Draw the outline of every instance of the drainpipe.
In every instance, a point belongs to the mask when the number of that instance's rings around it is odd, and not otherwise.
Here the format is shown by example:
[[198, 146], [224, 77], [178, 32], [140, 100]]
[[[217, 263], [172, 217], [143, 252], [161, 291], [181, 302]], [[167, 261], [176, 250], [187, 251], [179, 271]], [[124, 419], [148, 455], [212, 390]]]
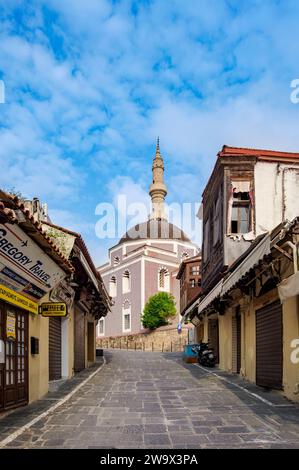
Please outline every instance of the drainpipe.
[[282, 246], [284, 247], [285, 245], [290, 246], [293, 252], [293, 258], [294, 272], [295, 274], [298, 270], [298, 261], [297, 248], [295, 244], [290, 241], [286, 241]]

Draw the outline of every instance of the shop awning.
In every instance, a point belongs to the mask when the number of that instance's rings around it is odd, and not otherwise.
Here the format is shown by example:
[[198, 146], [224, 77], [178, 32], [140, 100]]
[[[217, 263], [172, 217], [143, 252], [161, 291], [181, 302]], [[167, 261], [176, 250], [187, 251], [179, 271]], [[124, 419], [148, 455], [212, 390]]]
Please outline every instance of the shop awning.
[[296, 273], [283, 280], [278, 286], [278, 291], [281, 302], [282, 302], [289, 298], [294, 296], [299, 295], [299, 272], [296, 272]]
[[260, 242], [252, 251], [230, 275], [225, 279], [221, 279], [216, 285], [206, 296], [198, 306], [198, 313], [200, 313], [208, 307], [211, 303], [214, 300], [218, 297], [222, 296], [233, 288], [244, 275], [257, 264], [265, 255], [270, 253], [270, 234], [267, 234]]
[[198, 309], [198, 313], [201, 313], [204, 309], [208, 307], [213, 300], [221, 295], [223, 283], [223, 279], [221, 279], [217, 285], [213, 288], [199, 304]]
[[223, 295], [232, 289], [238, 282], [247, 273], [254, 267], [262, 260], [264, 256], [270, 253], [270, 234], [267, 234], [245, 259], [241, 263], [236, 269], [233, 273], [224, 280], [222, 288], [221, 295]]

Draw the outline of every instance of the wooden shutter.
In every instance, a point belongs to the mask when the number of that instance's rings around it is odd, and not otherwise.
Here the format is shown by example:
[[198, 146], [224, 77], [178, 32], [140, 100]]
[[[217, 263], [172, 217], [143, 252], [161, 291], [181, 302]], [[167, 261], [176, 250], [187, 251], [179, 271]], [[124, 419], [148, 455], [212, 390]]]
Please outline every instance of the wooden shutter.
[[218, 323], [218, 319], [209, 319], [208, 326], [208, 334], [209, 346], [214, 349], [214, 353], [216, 357], [216, 362], [219, 363], [219, 336]]
[[74, 357], [74, 369], [76, 372], [81, 370], [85, 368], [85, 321], [84, 314], [81, 310], [77, 309], [75, 311], [75, 343], [74, 348], [75, 346]]
[[61, 322], [61, 318], [57, 317], [50, 317], [49, 320], [49, 380], [57, 380], [61, 379]]
[[282, 308], [280, 302], [277, 301], [262, 308], [256, 311], [256, 383], [261, 386], [274, 389], [282, 390], [283, 360], [283, 351], [282, 336], [283, 332], [282, 327]]

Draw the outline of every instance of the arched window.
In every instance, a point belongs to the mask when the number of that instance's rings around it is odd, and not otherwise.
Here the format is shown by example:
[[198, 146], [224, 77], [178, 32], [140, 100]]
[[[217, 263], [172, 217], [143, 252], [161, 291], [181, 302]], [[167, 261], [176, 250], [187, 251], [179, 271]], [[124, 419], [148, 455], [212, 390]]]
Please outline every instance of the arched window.
[[170, 278], [168, 270], [166, 268], [162, 268], [159, 270], [158, 279], [158, 284], [159, 290], [165, 291], [169, 291], [170, 283]]
[[120, 260], [119, 256], [114, 256], [113, 261], [113, 265], [116, 266], [120, 264]]
[[112, 297], [116, 297], [117, 295], [117, 281], [115, 276], [112, 276], [109, 282], [109, 295]]
[[123, 274], [123, 293], [125, 293], [130, 292], [131, 288], [131, 280], [130, 273], [127, 269]]
[[106, 319], [102, 318], [98, 321], [97, 330], [97, 336], [104, 336], [105, 334], [105, 320]]
[[127, 300], [125, 300], [123, 304], [122, 311], [122, 328], [123, 332], [127, 332], [131, 331], [131, 305], [129, 301]]

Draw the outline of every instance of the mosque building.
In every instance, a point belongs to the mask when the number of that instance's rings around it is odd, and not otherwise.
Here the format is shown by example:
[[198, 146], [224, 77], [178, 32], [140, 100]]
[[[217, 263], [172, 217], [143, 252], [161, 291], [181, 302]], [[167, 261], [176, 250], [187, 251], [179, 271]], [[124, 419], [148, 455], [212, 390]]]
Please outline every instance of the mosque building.
[[167, 220], [165, 205], [165, 198], [167, 194], [167, 190], [164, 180], [164, 162], [160, 152], [159, 140], [158, 138], [152, 169], [153, 180], [149, 190], [152, 204], [152, 208], [148, 220], [131, 228], [121, 238], [117, 244], [109, 249], [109, 262], [103, 265], [99, 269], [105, 285], [113, 301], [113, 307], [108, 319], [101, 318], [98, 325], [97, 332], [98, 338], [130, 335], [145, 332], [141, 322], [141, 318], [145, 304], [152, 295], [162, 291], [171, 293], [175, 297], [177, 312], [177, 317], [171, 320], [171, 325], [159, 328], [159, 330], [176, 327], [180, 320], [180, 282], [176, 277], [182, 260], [197, 255], [198, 248], [181, 229]]

